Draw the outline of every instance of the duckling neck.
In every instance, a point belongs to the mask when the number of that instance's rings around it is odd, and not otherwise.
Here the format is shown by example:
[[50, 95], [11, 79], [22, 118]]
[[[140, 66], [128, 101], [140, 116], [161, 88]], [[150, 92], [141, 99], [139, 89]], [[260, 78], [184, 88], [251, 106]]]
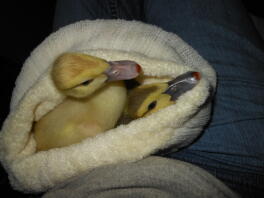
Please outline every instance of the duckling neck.
[[99, 122], [101, 126], [104, 126], [105, 130], [113, 127], [119, 118], [123, 111], [125, 107], [127, 98], [126, 88], [125, 87], [124, 82], [120, 81], [112, 82], [109, 83], [101, 89], [97, 91], [92, 95], [89, 97], [80, 101], [84, 104], [84, 108], [89, 108], [89, 112], [90, 112], [96, 117], [101, 118], [97, 120]]

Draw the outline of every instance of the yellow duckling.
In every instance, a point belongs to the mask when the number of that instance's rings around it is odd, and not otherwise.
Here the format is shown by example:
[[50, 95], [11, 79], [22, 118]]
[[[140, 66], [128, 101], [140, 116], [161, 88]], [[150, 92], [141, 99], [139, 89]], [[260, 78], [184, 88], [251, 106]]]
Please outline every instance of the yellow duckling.
[[59, 104], [56, 108], [41, 118], [35, 125], [33, 129], [38, 151], [43, 150], [47, 150], [53, 148], [67, 146], [79, 142], [88, 137], [92, 137], [114, 127], [116, 123], [123, 111], [126, 103], [127, 97], [126, 89], [123, 80], [137, 77], [141, 70], [139, 65], [132, 61], [118, 61], [108, 62], [102, 59], [96, 57], [78, 53], [66, 53], [56, 59], [52, 72], [52, 77], [58, 89], [68, 96], [63, 103]]
[[200, 72], [188, 72], [183, 74], [168, 82], [148, 84], [137, 87], [129, 92], [128, 103], [126, 113], [129, 118], [134, 119], [146, 116], [170, 105], [175, 103], [176, 99], [183, 94], [189, 90], [190, 90], [197, 84], [201, 77]]
[[107, 82], [124, 80], [136, 78], [141, 71], [141, 67], [136, 63], [132, 61], [122, 60], [124, 61], [113, 61], [107, 62], [106, 60], [96, 57], [84, 54], [78, 53], [65, 53], [57, 58], [55, 61], [52, 72], [52, 77], [55, 84], [58, 89], [62, 91], [66, 95], [71, 96], [75, 98], [84, 98], [90, 95], [95, 91], [104, 86]]

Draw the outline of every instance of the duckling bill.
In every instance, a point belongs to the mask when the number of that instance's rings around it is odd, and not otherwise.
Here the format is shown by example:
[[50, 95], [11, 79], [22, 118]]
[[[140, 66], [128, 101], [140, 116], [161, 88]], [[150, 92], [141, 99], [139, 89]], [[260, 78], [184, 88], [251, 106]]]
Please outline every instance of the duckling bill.
[[107, 69], [105, 73], [107, 76], [107, 81], [109, 82], [113, 81], [124, 80], [133, 79], [137, 77], [142, 70], [140, 64], [139, 66], [136, 62], [127, 60], [122, 60], [120, 61], [110, 61], [108, 62], [110, 66], [108, 70]]
[[201, 74], [198, 72], [192, 71], [185, 73], [166, 83], [156, 83], [143, 85], [138, 87], [134, 89], [129, 93], [129, 97], [128, 101], [127, 110], [128, 116], [134, 119], [146, 116], [168, 106], [175, 103], [176, 100], [182, 95], [188, 91], [194, 88], [201, 78]]
[[192, 72], [187, 72], [183, 74], [168, 82], [168, 87], [164, 93], [170, 95], [172, 101], [176, 101], [177, 98], [182, 95], [186, 92], [192, 89], [198, 82], [201, 78], [201, 74], [198, 72], [194, 72], [190, 71]]

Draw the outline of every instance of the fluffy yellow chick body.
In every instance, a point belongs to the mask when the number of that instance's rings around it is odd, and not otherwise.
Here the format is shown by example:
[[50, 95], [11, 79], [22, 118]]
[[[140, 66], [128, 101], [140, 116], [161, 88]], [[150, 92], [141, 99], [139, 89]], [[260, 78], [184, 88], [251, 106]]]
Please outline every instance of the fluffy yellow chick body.
[[127, 93], [125, 85], [122, 80], [135, 78], [141, 72], [141, 67], [136, 63], [132, 61], [116, 61], [108, 62], [100, 58], [78, 53], [64, 53], [56, 59], [51, 73], [55, 86], [68, 97], [54, 109], [42, 117], [39, 121], [35, 123], [33, 130], [38, 151], [67, 146], [77, 143], [88, 137], [92, 137], [114, 127], [124, 110], [127, 98]]
[[67, 146], [79, 142], [88, 137], [92, 137], [109, 129], [115, 127], [117, 121], [122, 113], [126, 103], [126, 89], [123, 82], [111, 82], [101, 89], [95, 92], [94, 94], [87, 98], [81, 99], [69, 98], [59, 105], [52, 111], [47, 114], [38, 122], [36, 124], [34, 128], [35, 134], [35, 138], [37, 142], [37, 150], [46, 150], [57, 147]]

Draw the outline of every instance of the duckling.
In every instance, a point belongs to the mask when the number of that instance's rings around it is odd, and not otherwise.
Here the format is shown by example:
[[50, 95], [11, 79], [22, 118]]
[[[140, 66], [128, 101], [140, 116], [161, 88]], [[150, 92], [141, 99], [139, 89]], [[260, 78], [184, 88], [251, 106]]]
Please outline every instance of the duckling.
[[197, 72], [190, 71], [190, 72], [185, 73], [168, 82], [160, 83], [155, 83], [143, 85], [139, 86], [134, 89], [130, 91], [128, 98], [128, 103], [125, 114], [131, 119], [135, 119], [149, 115], [155, 112], [172, 104], [174, 104], [178, 97], [190, 90], [197, 84], [201, 77], [201, 73]]
[[60, 56], [55, 60], [54, 65], [52, 71], [52, 77], [56, 87], [66, 95], [71, 96], [75, 98], [84, 98], [90, 95], [95, 91], [104, 86], [107, 82], [123, 80], [131, 79], [136, 78], [141, 71], [141, 67], [133, 61], [129, 61], [125, 60], [121, 61], [112, 61], [108, 62], [105, 60], [97, 57], [79, 53], [65, 53]]
[[141, 71], [140, 65], [132, 61], [118, 61], [108, 62], [97, 57], [78, 53], [66, 53], [56, 59], [52, 71], [52, 76], [55, 86], [63, 93], [67, 96], [65, 100], [50, 112], [43, 116], [40, 120], [35, 123], [33, 130], [38, 151], [67, 146], [77, 143], [89, 137], [92, 137], [109, 129], [113, 128], [116, 124], [124, 109], [127, 99], [127, 92], [123, 80], [130, 79], [137, 77]]

